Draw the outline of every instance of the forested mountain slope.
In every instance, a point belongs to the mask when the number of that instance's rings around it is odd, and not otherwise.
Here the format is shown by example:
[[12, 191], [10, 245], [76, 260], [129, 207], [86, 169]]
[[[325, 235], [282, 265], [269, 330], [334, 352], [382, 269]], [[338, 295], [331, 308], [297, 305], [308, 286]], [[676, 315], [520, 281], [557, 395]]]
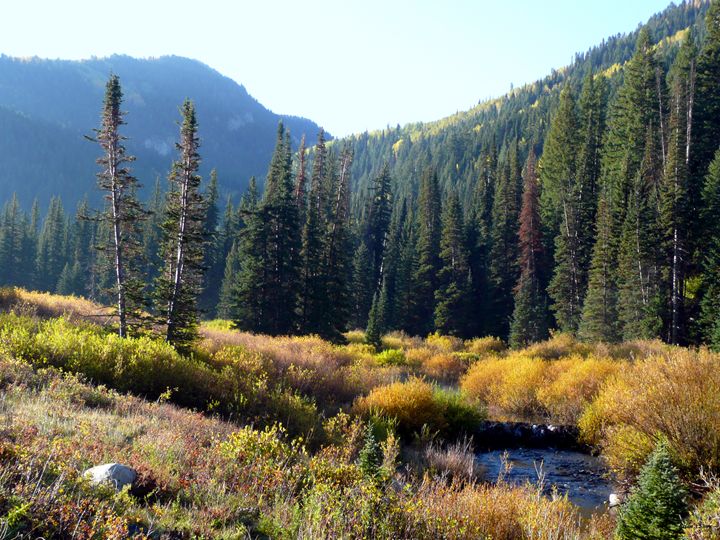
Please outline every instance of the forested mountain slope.
[[[608, 75], [611, 102], [623, 79], [623, 67], [633, 54], [640, 27], [636, 31], [611, 37], [584, 53], [576, 54], [574, 62], [569, 66], [555, 70], [545, 78], [512, 90], [507, 94], [496, 99], [481, 102], [474, 108], [434, 122], [410, 124], [373, 132], [355, 135], [342, 140], [351, 143], [354, 149], [353, 178], [358, 192], [363, 193], [386, 159], [390, 164], [399, 194], [417, 193], [421, 173], [425, 166], [435, 166], [443, 190], [452, 187], [460, 191], [462, 200], [468, 203], [473, 189], [482, 173], [482, 153], [492, 144], [502, 148], [519, 137], [521, 154], [525, 155], [531, 141], [540, 153], [551, 119], [558, 106], [561, 88], [568, 83], [578, 95], [584, 78], [589, 73]], [[694, 0], [671, 6], [650, 18], [645, 25], [666, 67], [671, 63], [677, 51], [677, 45], [687, 29], [692, 26], [696, 31], [696, 39], [701, 40], [705, 34], [704, 17], [709, 5], [708, 0]]]
[[124, 56], [78, 61], [21, 59], [0, 55], [0, 200], [7, 200], [16, 192], [23, 206], [28, 208], [36, 195], [44, 208], [52, 196], [60, 196], [70, 209], [85, 194], [96, 195], [95, 182], [97, 148], [83, 138], [98, 127], [104, 86], [110, 73], [118, 74], [126, 95], [127, 124], [124, 131], [129, 152], [137, 157], [133, 170], [149, 192], [157, 176], [166, 177], [173, 155], [179, 116], [178, 108], [186, 97], [197, 102], [203, 153], [202, 173], [206, 176], [211, 168], [217, 168], [222, 191], [232, 194], [244, 192], [251, 175], [263, 176], [274, 145], [277, 123], [282, 118], [291, 132], [296, 146], [303, 133], [314, 139], [319, 127], [304, 118], [280, 116], [266, 109], [240, 85], [198, 61], [173, 56], [150, 59], [137, 59]]

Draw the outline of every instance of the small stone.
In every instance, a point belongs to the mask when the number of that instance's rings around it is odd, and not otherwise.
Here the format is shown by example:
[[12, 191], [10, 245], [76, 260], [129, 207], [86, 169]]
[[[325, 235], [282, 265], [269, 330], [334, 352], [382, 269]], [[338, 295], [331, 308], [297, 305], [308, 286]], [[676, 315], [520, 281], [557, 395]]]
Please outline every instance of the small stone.
[[83, 476], [87, 477], [92, 485], [107, 484], [112, 486], [118, 491], [122, 490], [126, 485], [131, 486], [137, 477], [137, 472], [133, 469], [124, 465], [116, 463], [110, 463], [106, 464], [100, 465], [91, 468], [84, 471]]
[[615, 493], [611, 493], [609, 496], [609, 507], [612, 508], [619, 506], [621, 503], [621, 496]]

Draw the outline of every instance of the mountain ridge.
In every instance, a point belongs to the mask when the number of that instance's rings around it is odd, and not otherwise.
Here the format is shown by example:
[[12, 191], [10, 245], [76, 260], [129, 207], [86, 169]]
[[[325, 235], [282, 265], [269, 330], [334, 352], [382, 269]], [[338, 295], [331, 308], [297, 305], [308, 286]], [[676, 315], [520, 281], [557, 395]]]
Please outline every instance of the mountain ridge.
[[211, 168], [217, 168], [223, 194], [235, 196], [243, 192], [251, 175], [263, 179], [274, 144], [277, 124], [281, 119], [291, 132], [295, 146], [304, 133], [312, 141], [319, 128], [313, 121], [298, 116], [277, 114], [266, 108], [239, 83], [200, 61], [175, 55], [144, 59], [121, 55], [77, 61], [13, 57], [0, 54], [0, 136], [4, 135], [5, 143], [0, 149], [0, 198], [7, 199], [16, 191], [26, 207], [36, 195], [44, 205], [51, 195], [60, 195], [70, 206], [86, 193], [93, 197], [98, 149], [83, 139], [98, 125], [105, 82], [110, 73], [118, 74], [123, 86], [127, 124], [124, 128], [129, 152], [138, 158], [132, 167], [148, 191], [157, 177], [164, 177], [170, 168], [177, 132], [178, 107], [187, 96], [196, 102], [202, 139], [203, 175], [207, 176]]

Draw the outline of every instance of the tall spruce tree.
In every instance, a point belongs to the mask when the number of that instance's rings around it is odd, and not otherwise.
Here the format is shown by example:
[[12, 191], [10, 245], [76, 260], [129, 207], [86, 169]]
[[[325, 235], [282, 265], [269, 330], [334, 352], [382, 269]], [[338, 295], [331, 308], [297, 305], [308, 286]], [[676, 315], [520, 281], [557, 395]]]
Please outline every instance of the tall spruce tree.
[[620, 293], [618, 299], [618, 313], [622, 326], [622, 337], [627, 340], [659, 337], [662, 331], [662, 306], [660, 274], [660, 266], [662, 261], [659, 207], [659, 190], [662, 171], [662, 165], [659, 155], [658, 140], [650, 124], [647, 132], [645, 154], [628, 197], [626, 213], [619, 244], [618, 284]]
[[720, 266], [720, 149], [718, 149], [709, 167], [708, 173], [703, 186], [702, 195], [703, 208], [702, 213], [702, 224], [705, 237], [702, 259], [703, 272], [702, 277], [704, 294], [701, 302], [700, 321], [701, 335], [704, 340], [711, 344], [714, 349], [720, 350], [720, 286], [720, 274], [718, 270]]
[[668, 149], [661, 189], [661, 222], [663, 238], [664, 261], [663, 278], [669, 299], [667, 329], [664, 336], [670, 343], [677, 344], [686, 339], [685, 306], [684, 300], [685, 296], [684, 286], [688, 268], [687, 264], [690, 233], [690, 201], [688, 167], [690, 159], [690, 150], [688, 138], [690, 131], [688, 120], [691, 116], [687, 106], [692, 103], [694, 60], [695, 55], [693, 42], [686, 40], [670, 72], [671, 97], [670, 102]]
[[41, 229], [38, 242], [36, 269], [37, 280], [35, 287], [42, 291], [55, 292], [58, 279], [67, 261], [65, 229], [66, 225], [66, 216], [60, 199], [54, 196], [50, 202], [49, 208]]
[[613, 244], [613, 231], [612, 214], [609, 209], [608, 196], [605, 191], [601, 191], [597, 211], [594, 230], [596, 236], [589, 273], [589, 280], [587, 293], [584, 300], [582, 317], [579, 329], [579, 335], [583, 340], [590, 341], [615, 342], [618, 337], [617, 310], [617, 295], [616, 250]]
[[491, 237], [489, 280], [491, 286], [493, 323], [488, 329], [491, 334], [506, 339], [509, 335], [509, 328], [513, 309], [512, 304], [513, 291], [518, 278], [518, 243], [517, 226], [519, 219], [520, 203], [519, 190], [521, 177], [519, 163], [517, 141], [513, 141], [510, 145], [503, 162], [500, 166], [500, 171], [493, 201], [492, 217], [493, 227]]
[[[239, 233], [237, 246], [239, 267], [237, 272], [232, 276], [233, 284], [224, 286], [231, 292], [231, 298], [227, 301], [230, 308], [231, 318], [235, 326], [242, 330], [256, 332], [267, 332], [268, 325], [266, 319], [266, 294], [268, 269], [266, 265], [266, 226], [255, 186], [255, 181], [253, 177], [248, 192], [244, 198], [240, 208], [242, 219], [245, 225]], [[231, 277], [226, 275], [226, 280]]]
[[124, 113], [121, 109], [123, 96], [119, 80], [116, 75], [111, 75], [106, 85], [100, 128], [95, 130], [95, 139], [90, 139], [99, 143], [103, 154], [97, 161], [102, 171], [97, 174], [99, 187], [105, 194], [106, 203], [105, 209], [100, 215], [100, 219], [107, 224], [110, 234], [109, 243], [104, 236], [100, 238], [99, 246], [105, 253], [105, 260], [109, 261], [113, 268], [115, 304], [119, 323], [118, 329], [120, 337], [126, 337], [131, 320], [138, 318], [143, 302], [143, 284], [139, 274], [141, 251], [141, 233], [140, 226], [145, 214], [137, 198], [137, 191], [140, 186], [136, 178], [132, 176], [128, 164], [135, 160], [133, 156], [128, 155], [123, 142], [126, 138], [118, 131], [125, 124]]
[[465, 241], [465, 232], [463, 222], [462, 210], [457, 192], [451, 192], [445, 203], [442, 216], [442, 228], [440, 244], [440, 252], [441, 268], [438, 274], [438, 287], [435, 293], [435, 307], [434, 318], [435, 330], [443, 334], [463, 337], [467, 337], [470, 284], [470, 271]]
[[342, 341], [342, 333], [347, 329], [351, 307], [352, 253], [352, 240], [349, 219], [352, 150], [346, 145], [340, 153], [338, 173], [331, 190], [331, 211], [326, 228], [326, 238], [323, 257], [325, 313], [320, 319], [319, 332], [321, 336], [334, 341]]
[[198, 173], [200, 163], [198, 127], [194, 104], [186, 99], [181, 108], [180, 141], [176, 145], [179, 155], [173, 166], [169, 177], [170, 189], [167, 195], [163, 228], [164, 235], [162, 249], [164, 264], [156, 290], [156, 305], [161, 321], [166, 327], [165, 334], [166, 340], [179, 349], [187, 349], [197, 337], [197, 328], [199, 317], [198, 299], [202, 289], [206, 238], [205, 220], [207, 211], [205, 199], [200, 191], [201, 178]]
[[279, 123], [275, 150], [273, 154], [265, 184], [264, 196], [259, 209], [259, 216], [262, 222], [264, 247], [263, 261], [265, 277], [262, 304], [262, 330], [272, 335], [289, 334], [295, 332], [297, 324], [298, 293], [301, 281], [301, 237], [297, 206], [294, 195], [290, 143], [282, 123]]
[[472, 206], [467, 225], [467, 237], [469, 252], [469, 262], [471, 275], [472, 297], [469, 319], [469, 332], [473, 335], [483, 335], [487, 333], [488, 320], [491, 316], [490, 312], [489, 283], [489, 258], [491, 242], [493, 195], [496, 181], [497, 165], [497, 150], [494, 139], [481, 155], [479, 162], [480, 172], [473, 198]]
[[530, 344], [548, 338], [548, 323], [547, 300], [543, 285], [545, 269], [545, 258], [540, 217], [539, 189], [536, 168], [536, 159], [532, 147], [525, 166], [524, 184], [518, 236], [519, 244], [519, 259], [520, 275], [514, 291], [514, 307], [510, 332], [510, 344], [514, 347], [524, 347]]
[[202, 290], [199, 300], [200, 309], [205, 313], [214, 314], [219, 301], [220, 289], [224, 273], [225, 265], [224, 240], [219, 229], [220, 225], [220, 211], [218, 205], [219, 192], [217, 172], [214, 168], [210, 174], [209, 182], [204, 196], [206, 207], [206, 212], [204, 222], [205, 248], [203, 266], [205, 270]]
[[[302, 210], [305, 220], [302, 228], [300, 274], [301, 285], [299, 326], [302, 333], [319, 333], [321, 324], [326, 316], [327, 299], [324, 288], [325, 271], [323, 258], [325, 250], [327, 221], [326, 211], [329, 197], [327, 178], [332, 172], [330, 165], [332, 158], [328, 153], [324, 139], [324, 134], [321, 129], [318, 136], [308, 196], [308, 205]], [[298, 196], [298, 188], [296, 188], [295, 195], [296, 201]]]
[[[542, 183], [541, 204], [541, 214], [547, 237], [553, 239], [559, 234], [567, 234], [568, 221], [574, 221], [574, 216], [567, 215], [575, 210], [572, 199], [577, 182], [577, 162], [580, 138], [577, 105], [569, 85], [565, 85], [561, 93], [559, 107], [552, 120], [545, 144], [542, 158], [540, 162], [540, 178]], [[561, 224], [565, 230], [561, 232]]]
[[381, 280], [382, 266], [389, 228], [393, 203], [392, 200], [391, 181], [389, 165], [386, 161], [375, 178], [371, 187], [364, 229], [364, 240], [368, 248], [373, 264], [373, 276], [377, 287], [379, 290]]
[[[548, 288], [557, 325], [562, 331], [575, 333], [579, 326], [584, 298], [586, 291], [593, 241], [592, 229], [586, 225], [594, 220], [596, 207], [597, 187], [600, 171], [600, 152], [604, 120], [604, 104], [606, 88], [602, 76], [596, 84], [592, 74], [588, 74], [583, 85], [576, 130], [573, 115], [574, 108], [568, 103], [560, 109], [564, 116], [556, 115], [556, 129], [565, 128], [571, 130], [571, 137], [563, 137], [558, 133], [553, 140], [552, 153], [548, 154], [548, 145], [542, 160], [544, 168], [541, 177], [546, 177], [543, 187], [562, 183], [562, 170], [570, 175], [557, 196], [546, 201], [546, 214], [552, 214], [550, 203], [554, 199], [559, 199], [560, 227], [555, 236], [554, 271]], [[578, 151], [577, 157], [568, 153], [565, 145], [570, 143], [569, 138], [578, 138], [577, 148], [571, 148], [572, 152]], [[566, 164], [559, 168], [553, 162], [553, 156]], [[552, 218], [545, 217], [546, 224]], [[564, 99], [569, 102], [570, 96]]]
[[697, 60], [694, 100], [694, 107], [688, 107], [692, 114], [692, 120], [688, 128], [692, 131], [693, 150], [689, 166], [689, 174], [695, 181], [691, 183], [690, 196], [692, 209], [701, 202], [701, 180], [707, 174], [709, 165], [720, 144], [720, 124], [717, 119], [720, 118], [720, 62], [720, 3], [712, 0], [706, 14], [705, 23], [706, 36]]
[[420, 188], [417, 219], [418, 223], [417, 244], [417, 264], [413, 278], [413, 285], [414, 293], [412, 299], [410, 330], [414, 335], [425, 335], [431, 332], [433, 328], [433, 319], [435, 308], [435, 292], [438, 282], [438, 273], [440, 268], [441, 200], [436, 170], [427, 168], [423, 174]]

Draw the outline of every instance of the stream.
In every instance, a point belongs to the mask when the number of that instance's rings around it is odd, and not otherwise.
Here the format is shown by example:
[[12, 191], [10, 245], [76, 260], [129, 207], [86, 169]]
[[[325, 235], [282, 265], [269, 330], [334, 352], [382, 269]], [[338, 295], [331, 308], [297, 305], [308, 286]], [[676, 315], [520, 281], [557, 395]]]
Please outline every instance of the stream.
[[476, 453], [476, 462], [484, 479], [493, 482], [497, 481], [504, 469], [503, 456], [506, 452], [511, 469], [505, 476], [505, 482], [518, 485], [528, 482], [537, 483], [540, 470], [544, 475], [544, 489], [547, 494], [551, 493], [554, 485], [560, 494], [567, 494], [570, 501], [581, 509], [582, 513], [586, 516], [604, 509], [609, 496], [613, 489], [612, 482], [607, 478], [605, 469], [601, 460], [591, 455], [571, 449], [531, 448], [517, 447], [504, 450], [499, 449]]

